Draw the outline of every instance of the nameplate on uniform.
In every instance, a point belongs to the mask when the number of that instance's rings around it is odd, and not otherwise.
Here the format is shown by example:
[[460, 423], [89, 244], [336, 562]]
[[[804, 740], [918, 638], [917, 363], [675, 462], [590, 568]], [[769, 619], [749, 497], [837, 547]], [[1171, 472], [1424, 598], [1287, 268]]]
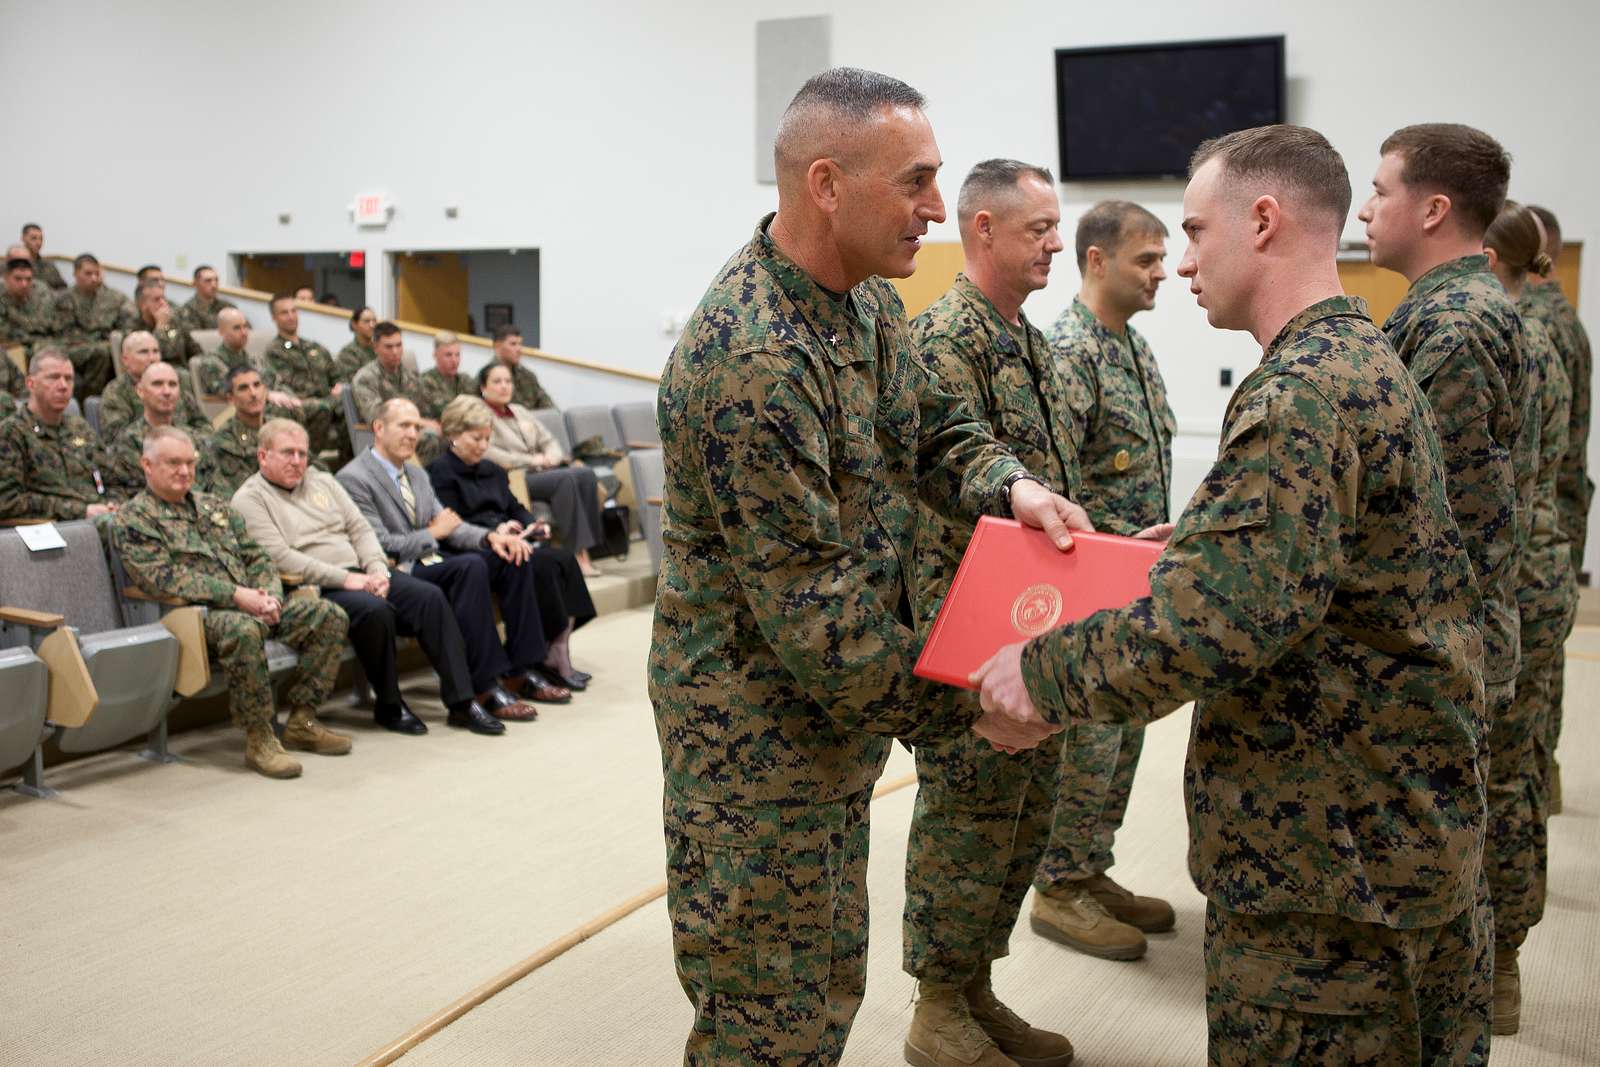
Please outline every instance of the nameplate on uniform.
[[1066, 623], [1082, 620], [1098, 610], [1121, 607], [1150, 594], [1149, 572], [1166, 543], [1099, 533], [1073, 532], [1074, 548], [1062, 553], [1044, 533], [1013, 520], [981, 517], [913, 673], [921, 677], [971, 689], [968, 676], [1003, 646], [1030, 639]]
[[66, 548], [66, 542], [52, 521], [15, 527], [16, 531], [23, 542], [31, 552], [36, 552]]

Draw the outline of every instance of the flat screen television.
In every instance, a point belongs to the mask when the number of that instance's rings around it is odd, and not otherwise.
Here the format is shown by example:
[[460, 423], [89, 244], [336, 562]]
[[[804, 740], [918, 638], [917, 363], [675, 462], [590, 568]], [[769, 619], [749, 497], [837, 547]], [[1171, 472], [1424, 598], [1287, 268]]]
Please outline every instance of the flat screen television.
[[1060, 172], [1062, 181], [1175, 177], [1185, 176], [1193, 150], [1205, 139], [1241, 129], [1285, 121], [1285, 87], [1284, 36], [1057, 50], [1055, 56]]

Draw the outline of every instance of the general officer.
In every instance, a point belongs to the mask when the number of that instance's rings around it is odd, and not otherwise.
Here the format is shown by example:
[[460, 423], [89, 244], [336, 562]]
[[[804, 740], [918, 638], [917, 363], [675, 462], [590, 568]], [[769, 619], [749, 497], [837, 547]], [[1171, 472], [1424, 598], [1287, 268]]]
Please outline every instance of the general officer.
[[1359, 301], [1342, 295], [1334, 257], [1351, 196], [1343, 161], [1320, 134], [1302, 127], [1269, 125], [1208, 141], [1197, 150], [1183, 203], [1188, 248], [1179, 269], [1215, 327], [1251, 331], [1264, 353], [1228, 404], [1218, 460], [1196, 491], [1151, 575], [1152, 596], [1004, 649], [977, 672], [985, 708], [1058, 722], [1150, 720], [1197, 697], [1185, 783], [1189, 809], [1191, 876], [1207, 899], [1206, 950], [1209, 1063], [1216, 1065], [1353, 1063], [1399, 1065], [1484, 1063], [1489, 1050], [1490, 919], [1481, 870], [1485, 805], [1479, 600], [1474, 574], [1444, 491], [1443, 459], [1424, 396]]
[[[246, 732], [246, 765], [271, 779], [300, 776], [302, 765], [285, 751], [284, 745], [333, 756], [350, 752], [351, 740], [322, 726], [314, 712], [329, 695], [336, 679], [347, 629], [346, 614], [326, 599], [298, 596], [285, 601], [278, 573], [225, 500], [193, 489], [196, 453], [188, 433], [173, 427], [157, 427], [145, 435], [142, 462], [148, 486], [119, 511], [113, 527], [124, 566], [133, 584], [145, 593], [209, 607], [205, 622], [206, 646], [227, 674], [230, 710], [234, 723]], [[269, 635], [300, 653], [283, 697], [290, 710], [281, 744], [273, 730], [273, 692], [263, 644]]]
[[[918, 784], [907, 851], [903, 968], [918, 979], [917, 1004], [905, 1046], [908, 1061], [930, 1065], [1025, 1062], [1043, 1067], [1071, 1062], [1073, 1048], [1065, 1036], [1034, 1029], [1000, 1004], [991, 988], [991, 962], [1007, 954], [1009, 937], [1048, 835], [1063, 734], [1016, 756], [997, 751], [972, 733], [916, 745]], [[917, 353], [941, 387], [961, 400], [1027, 468], [1066, 496], [1077, 498], [1081, 482], [1063, 373], [1043, 335], [1021, 310], [1027, 296], [1047, 285], [1052, 257], [1063, 248], [1058, 232], [1060, 209], [1050, 171], [1014, 160], [992, 159], [977, 163], [962, 184], [957, 206], [966, 268], [944, 295], [911, 323]], [[925, 503], [920, 509], [916, 550], [920, 631], [931, 629], [971, 538], [971, 524], [943, 517]]]
[[1006, 507], [1067, 546], [1066, 522], [1087, 525], [1082, 511], [1038, 484], [956, 400], [936, 387], [913, 352], [902, 305], [885, 278], [910, 275], [927, 225], [945, 217], [935, 178], [941, 161], [917, 91], [897, 80], [867, 71], [837, 68], [807, 81], [782, 117], [775, 146], [780, 206], [721, 270], [686, 327], [663, 375], [658, 412], [665, 466], [665, 545], [649, 670], [666, 780], [664, 811], [674, 948], [680, 979], [696, 1010], [686, 1063], [832, 1063], [838, 1060], [865, 986], [867, 805], [895, 734], [919, 743], [976, 728], [1011, 748], [1032, 746], [1054, 729], [1038, 722], [1004, 733], [960, 691], [921, 683], [911, 673], [918, 651], [913, 557], [917, 495], [967, 517]]

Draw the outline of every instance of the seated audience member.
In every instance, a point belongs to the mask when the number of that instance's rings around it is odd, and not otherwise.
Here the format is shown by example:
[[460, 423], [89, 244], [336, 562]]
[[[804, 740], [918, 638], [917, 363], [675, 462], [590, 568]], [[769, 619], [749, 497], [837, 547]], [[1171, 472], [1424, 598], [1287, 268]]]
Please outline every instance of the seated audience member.
[[[136, 386], [140, 408], [135, 417], [126, 421], [114, 435], [105, 436], [103, 476], [108, 494], [116, 501], [124, 502], [144, 489], [144, 474], [141, 462], [144, 440], [152, 429], [174, 425], [181, 396], [178, 370], [158, 357], [145, 368]], [[191, 436], [200, 450], [195, 478], [202, 488], [209, 486], [212, 480], [209, 437], [190, 429]]]
[[512, 401], [513, 385], [510, 371], [502, 362], [487, 363], [478, 376], [481, 395], [493, 416], [487, 458], [507, 469], [525, 469], [529, 497], [548, 502], [554, 514], [556, 528], [563, 542], [574, 552], [586, 577], [601, 573], [590, 564], [589, 548], [601, 541], [601, 507], [596, 475], [592, 468], [570, 464], [559, 443], [530, 410]]
[[179, 326], [188, 331], [218, 329], [218, 317], [221, 311], [236, 307], [231, 302], [218, 297], [219, 277], [215, 269], [208, 265], [202, 265], [193, 272], [194, 295], [176, 310], [176, 321]]
[[333, 474], [309, 468], [309, 446], [305, 429], [293, 421], [275, 418], [262, 426], [257, 457], [260, 470], [245, 481], [231, 500], [250, 532], [283, 574], [295, 575], [304, 585], [320, 587], [322, 596], [340, 606], [350, 618], [349, 638], [374, 693], [376, 723], [398, 733], [423, 734], [428, 728], [403, 702], [398, 684], [395, 639], [397, 633], [416, 637], [438, 674], [449, 723], [483, 734], [503, 734], [505, 727], [475, 701], [462, 635], [446, 597], [437, 587], [403, 573], [391, 573], [375, 535]]
[[[374, 328], [374, 341], [376, 358], [360, 370], [351, 383], [358, 414], [363, 422], [371, 423], [383, 401], [402, 397], [415, 403], [421, 392], [418, 374], [404, 365], [403, 337], [400, 328], [391, 322], [383, 322]], [[441, 449], [438, 421], [432, 419], [421, 419], [423, 433], [416, 448], [419, 463], [425, 464], [433, 459]]]
[[[441, 424], [448, 450], [428, 466], [428, 475], [439, 502], [473, 528], [520, 533], [546, 534], [549, 530], [511, 494], [506, 471], [486, 458], [494, 415], [478, 397], [459, 397], [447, 404]], [[592, 676], [573, 667], [569, 643], [573, 631], [594, 618], [596, 612], [577, 559], [570, 551], [545, 544], [532, 552], [528, 562], [512, 569], [533, 568], [540, 614], [549, 651], [541, 663], [553, 679], [569, 689], [584, 689]], [[510, 617], [506, 607], [506, 593], [502, 591], [502, 612]]]
[[337, 381], [348, 384], [361, 369], [377, 358], [373, 346], [373, 333], [377, 323], [376, 315], [370, 307], [361, 307], [352, 312], [349, 326], [354, 336], [352, 340], [339, 351], [334, 360], [334, 375]]
[[256, 367], [245, 365], [229, 370], [226, 382], [226, 395], [232, 407], [232, 416], [224, 421], [210, 436], [208, 446], [211, 462], [210, 492], [229, 500], [240, 486], [258, 470], [257, 456], [259, 431], [268, 417], [289, 417], [283, 409], [269, 409], [268, 392]]
[[109, 336], [114, 330], [125, 333], [138, 329], [138, 314], [129, 299], [121, 293], [104, 286], [102, 269], [96, 257], [85, 252], [74, 260], [74, 285], [56, 297], [57, 333], [75, 370], [75, 390], [80, 402], [101, 392], [112, 376], [112, 355]]
[[22, 228], [21, 234], [22, 242], [33, 265], [35, 279], [41, 282], [51, 289], [59, 291], [67, 288], [67, 284], [54, 264], [43, 256], [42, 250], [44, 239], [42, 228], [37, 223], [26, 223]]
[[[24, 257], [9, 255], [5, 261], [3, 285], [0, 289], [0, 350], [15, 345], [23, 346], [25, 355], [30, 355], [36, 346], [50, 342], [56, 336], [56, 313], [53, 293], [36, 285], [32, 261]], [[20, 377], [15, 391], [20, 392]]]
[[188, 361], [203, 354], [199, 345], [188, 331], [179, 324], [165, 294], [164, 285], [159, 286], [148, 281], [139, 283], [134, 301], [138, 312], [141, 328], [150, 332], [158, 342], [162, 357], [166, 362], [187, 370]]
[[60, 520], [94, 518], [115, 511], [115, 503], [107, 497], [100, 471], [104, 457], [97, 435], [83, 418], [66, 413], [74, 391], [74, 370], [68, 357], [59, 348], [45, 347], [34, 353], [26, 380], [28, 401], [16, 414], [0, 423], [0, 519]]
[[332, 358], [325, 347], [315, 342], [300, 338], [296, 297], [285, 292], [272, 297], [269, 306], [277, 334], [266, 352], [262, 372], [269, 389], [290, 393], [302, 403], [296, 408], [296, 419], [305, 426], [317, 450], [337, 449], [343, 459], [348, 459], [350, 446], [342, 410], [336, 399], [346, 386], [335, 378]]
[[[111, 441], [124, 426], [139, 417], [142, 402], [138, 389], [139, 382], [149, 366], [164, 361], [157, 342], [150, 332], [140, 330], [128, 334], [123, 338], [119, 357], [124, 373], [113, 379], [102, 393], [99, 418], [99, 432], [102, 440]], [[212, 425], [192, 395], [187, 373], [179, 372], [178, 377], [180, 392], [175, 424], [202, 435], [209, 433]], [[142, 475], [137, 472], [137, 454], [133, 458], [137, 484], [135, 490], [143, 484]]]
[[[485, 708], [502, 719], [532, 719], [537, 712], [511, 697], [513, 691], [530, 700], [566, 703], [571, 693], [551, 685], [539, 671], [548, 654], [546, 627], [542, 623], [535, 566], [524, 565], [534, 548], [508, 525], [486, 528], [463, 522], [453, 511], [439, 507], [425, 471], [413, 461], [421, 428], [415, 405], [402, 397], [383, 402], [374, 420], [375, 443], [339, 472], [338, 478], [400, 571], [439, 586], [452, 606], [465, 639], [474, 688]], [[503, 644], [496, 629], [493, 597], [498, 595], [508, 634]], [[552, 636], [561, 634], [565, 619]]]
[[[231, 719], [246, 735], [245, 764], [269, 778], [296, 778], [303, 769], [284, 746], [326, 755], [342, 755], [352, 750], [351, 738], [326, 729], [315, 715], [332, 690], [339, 668], [347, 626], [345, 614], [332, 602], [314, 597], [285, 598], [275, 566], [224, 499], [194, 487], [197, 451], [187, 434], [173, 427], [153, 428], [142, 445], [141, 467], [148, 485], [118, 513], [112, 529], [131, 585], [149, 595], [208, 607], [204, 625], [207, 650], [226, 673]], [[300, 655], [283, 695], [289, 713], [281, 744], [273, 729], [275, 701], [263, 643], [271, 636]]]
[[461, 344], [455, 333], [443, 331], [434, 336], [434, 367], [419, 376], [420, 397], [416, 398], [421, 415], [425, 418], [439, 420], [446, 406], [457, 396], [477, 396], [477, 381], [471, 376], [460, 372]]
[[495, 329], [493, 337], [493, 351], [495, 360], [509, 369], [513, 376], [513, 402], [530, 409], [551, 408], [557, 407], [554, 400], [542, 386], [536, 375], [523, 364], [521, 351], [523, 338], [520, 330], [514, 324], [505, 324]]

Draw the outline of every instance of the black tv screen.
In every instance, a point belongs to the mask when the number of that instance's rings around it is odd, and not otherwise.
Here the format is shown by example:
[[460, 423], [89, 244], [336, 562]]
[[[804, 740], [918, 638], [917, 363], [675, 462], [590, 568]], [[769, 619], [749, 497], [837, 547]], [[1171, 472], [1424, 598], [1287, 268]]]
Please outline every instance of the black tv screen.
[[1119, 179], [1185, 176], [1193, 150], [1205, 139], [1241, 129], [1283, 122], [1285, 89], [1284, 36], [1060, 50], [1055, 55], [1061, 180]]

